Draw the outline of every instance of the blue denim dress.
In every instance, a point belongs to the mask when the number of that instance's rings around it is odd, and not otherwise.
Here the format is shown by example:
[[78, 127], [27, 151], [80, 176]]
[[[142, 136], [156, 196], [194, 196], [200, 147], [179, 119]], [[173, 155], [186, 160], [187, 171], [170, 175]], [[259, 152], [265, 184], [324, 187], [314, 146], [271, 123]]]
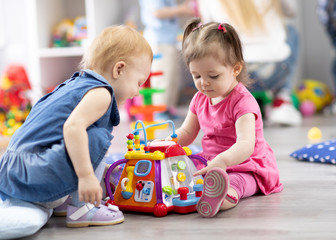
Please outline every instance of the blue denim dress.
[[104, 78], [98, 74], [90, 70], [84, 70], [74, 74], [70, 79], [61, 84], [52, 92], [41, 98], [33, 107], [25, 122], [15, 133], [12, 137], [8, 147], [0, 161], [0, 196], [8, 196], [26, 201], [35, 202], [48, 202], [56, 200], [77, 190], [78, 180], [71, 161], [66, 150], [63, 135], [63, 125], [73, 110], [89, 90], [98, 87], [104, 87], [109, 90], [112, 96], [112, 102], [107, 112], [99, 119], [87, 129], [89, 140], [89, 148], [91, 160], [94, 170], [99, 165], [111, 144], [113, 126], [117, 126], [120, 121], [117, 105], [112, 88]]

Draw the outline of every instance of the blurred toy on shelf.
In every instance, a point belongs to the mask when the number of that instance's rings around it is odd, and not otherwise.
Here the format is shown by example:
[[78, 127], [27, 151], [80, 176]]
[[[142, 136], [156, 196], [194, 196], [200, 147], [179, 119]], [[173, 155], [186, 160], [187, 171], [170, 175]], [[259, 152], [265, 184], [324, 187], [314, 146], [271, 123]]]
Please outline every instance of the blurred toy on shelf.
[[22, 124], [28, 115], [31, 108], [30, 100], [27, 93], [31, 88], [27, 75], [25, 68], [21, 65], [17, 64], [10, 64], [5, 70], [1, 77], [0, 92], [0, 134], [6, 136], [11, 136]]
[[332, 95], [329, 89], [326, 84], [323, 83], [316, 80], [310, 79], [305, 79], [296, 89], [296, 93], [298, 97], [300, 103], [300, 107], [299, 108], [301, 112], [304, 116], [310, 116], [314, 114], [316, 112], [320, 111], [325, 107], [331, 103], [332, 99]]
[[[140, 120], [144, 121], [145, 125], [149, 125], [154, 124], [159, 122], [154, 120], [154, 114], [166, 111], [167, 107], [164, 105], [152, 105], [152, 95], [162, 93], [165, 91], [162, 89], [155, 89], [151, 87], [151, 78], [157, 76], [163, 75], [163, 72], [151, 72], [147, 80], [143, 85], [139, 92], [141, 96], [138, 97], [129, 101], [126, 106], [126, 109], [129, 115], [129, 119]], [[164, 125], [158, 125], [147, 130], [147, 135], [148, 139], [153, 139], [155, 138], [154, 134], [156, 130], [160, 129], [164, 129], [168, 126]], [[163, 57], [159, 54], [154, 55], [154, 60]], [[132, 123], [132, 128], [134, 128], [135, 122]]]
[[53, 29], [52, 34], [52, 47], [61, 47], [76, 46], [80, 46], [82, 45], [82, 41], [87, 38], [87, 26], [85, 17], [80, 16], [73, 19], [64, 19], [59, 22]]
[[[127, 137], [127, 151], [124, 156], [124, 158], [117, 161], [112, 164], [106, 173], [105, 178], [106, 191], [110, 199], [105, 204], [117, 205], [121, 210], [152, 213], [158, 217], [166, 216], [168, 212], [187, 213], [195, 212], [197, 203], [202, 194], [203, 186], [203, 180], [202, 176], [193, 176], [192, 173], [196, 171], [196, 164], [202, 164], [206, 166], [207, 161], [198, 155], [193, 155], [191, 150], [187, 147], [181, 147], [177, 142], [174, 123], [170, 120], [161, 123], [145, 126], [141, 120], [138, 120], [135, 125], [135, 130], [130, 133]], [[171, 137], [172, 141], [158, 140], [147, 143], [147, 132], [150, 128], [171, 123], [172, 132]], [[123, 164], [121, 176], [115, 189], [111, 184], [111, 177], [116, 168]], [[144, 138], [144, 144], [141, 144], [140, 135], [141, 130]], [[138, 124], [142, 124], [142, 128], [137, 128]]]
[[27, 105], [28, 99], [25, 92], [31, 89], [31, 88], [25, 68], [21, 65], [17, 64], [11, 64], [6, 67], [1, 77], [0, 92], [0, 107], [8, 111], [11, 106], [15, 106], [20, 108], [23, 105]]

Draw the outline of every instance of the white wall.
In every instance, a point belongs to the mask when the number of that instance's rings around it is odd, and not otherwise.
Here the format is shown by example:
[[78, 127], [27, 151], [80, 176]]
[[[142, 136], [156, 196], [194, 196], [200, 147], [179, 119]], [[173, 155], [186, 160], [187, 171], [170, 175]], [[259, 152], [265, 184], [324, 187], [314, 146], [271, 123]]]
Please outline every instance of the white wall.
[[0, 39], [2, 43], [0, 46], [0, 75], [7, 64], [12, 62], [26, 64], [27, 54], [27, 37], [29, 33], [29, 29], [26, 28], [26, 19], [24, 5], [24, 0], [0, 0], [0, 32], [1, 36]]

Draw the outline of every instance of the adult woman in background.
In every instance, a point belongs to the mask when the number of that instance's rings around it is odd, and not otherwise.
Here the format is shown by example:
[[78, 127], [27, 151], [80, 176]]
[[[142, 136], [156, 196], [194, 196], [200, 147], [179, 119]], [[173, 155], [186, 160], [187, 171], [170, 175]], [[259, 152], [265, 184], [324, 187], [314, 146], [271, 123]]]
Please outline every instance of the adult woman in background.
[[198, 0], [200, 14], [204, 23], [211, 21], [227, 22], [233, 25], [237, 30], [241, 38], [243, 44], [245, 60], [248, 64], [248, 69], [250, 77], [256, 81], [250, 89], [252, 91], [271, 90], [275, 97], [273, 106], [267, 114], [266, 117], [271, 124], [279, 124], [283, 125], [296, 126], [301, 124], [302, 120], [301, 114], [294, 106], [291, 100], [291, 93], [293, 88], [295, 68], [297, 61], [299, 46], [298, 34], [294, 27], [287, 23], [285, 19], [295, 16], [295, 9], [292, 1], [282, 0], [237, 0], [233, 1], [227, 0], [213, 0], [210, 5], [206, 0]]

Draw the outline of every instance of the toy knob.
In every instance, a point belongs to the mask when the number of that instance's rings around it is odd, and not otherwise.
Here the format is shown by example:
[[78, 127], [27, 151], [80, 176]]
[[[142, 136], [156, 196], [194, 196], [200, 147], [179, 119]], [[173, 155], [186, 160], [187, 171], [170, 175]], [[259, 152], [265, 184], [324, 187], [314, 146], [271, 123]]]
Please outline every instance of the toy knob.
[[151, 194], [150, 193], [150, 188], [146, 188], [142, 190], [143, 193], [147, 195]]
[[179, 188], [178, 189], [178, 194], [180, 194], [180, 200], [187, 200], [187, 195], [189, 191], [188, 187], [181, 187]]
[[142, 182], [141, 184], [140, 182], [136, 184], [136, 188], [139, 192], [140, 191], [142, 190], [144, 186], [143, 187]]
[[200, 197], [202, 196], [203, 184], [196, 184], [193, 186], [193, 190], [195, 191], [195, 197]]

